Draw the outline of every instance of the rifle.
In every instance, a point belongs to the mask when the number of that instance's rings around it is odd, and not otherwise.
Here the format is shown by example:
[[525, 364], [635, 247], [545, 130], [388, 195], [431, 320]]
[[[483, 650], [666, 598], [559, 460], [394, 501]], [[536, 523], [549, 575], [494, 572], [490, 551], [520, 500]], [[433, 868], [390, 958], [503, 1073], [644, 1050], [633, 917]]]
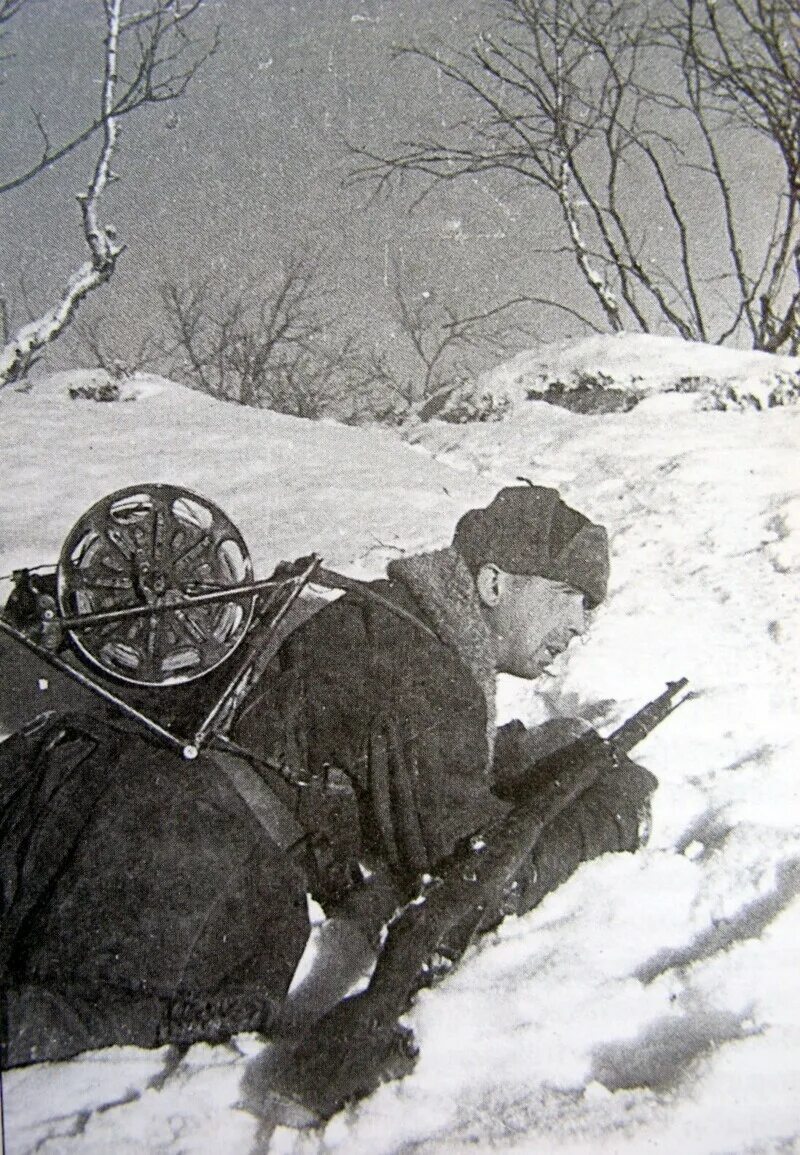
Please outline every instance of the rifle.
[[497, 911], [515, 875], [532, 852], [547, 825], [587, 789], [610, 757], [614, 765], [692, 694], [677, 697], [688, 683], [686, 678], [668, 684], [666, 690], [639, 710], [605, 739], [592, 730], [534, 764], [531, 772], [532, 786], [524, 792], [513, 809], [497, 827], [469, 840], [441, 865], [435, 879], [427, 878], [422, 891], [401, 909], [392, 921], [367, 988], [337, 1004], [295, 1045], [288, 1045], [276, 1055], [269, 1091], [272, 1118], [296, 1126], [313, 1125], [328, 1119], [347, 1102], [370, 1093], [384, 1080], [410, 1073], [417, 1053], [412, 1032], [397, 1021], [409, 1007], [417, 990], [429, 980], [429, 961], [453, 931], [461, 937], [465, 921], [471, 932], [461, 944], [461, 954], [483, 923]]

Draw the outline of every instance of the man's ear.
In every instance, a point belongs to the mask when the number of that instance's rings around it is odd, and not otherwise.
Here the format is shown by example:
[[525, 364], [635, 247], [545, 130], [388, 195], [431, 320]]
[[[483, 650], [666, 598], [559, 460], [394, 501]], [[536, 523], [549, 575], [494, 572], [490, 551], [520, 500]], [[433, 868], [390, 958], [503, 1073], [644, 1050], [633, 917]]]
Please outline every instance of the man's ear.
[[485, 563], [479, 569], [476, 576], [476, 585], [480, 601], [484, 606], [491, 607], [496, 606], [502, 597], [504, 586], [504, 574], [494, 563]]

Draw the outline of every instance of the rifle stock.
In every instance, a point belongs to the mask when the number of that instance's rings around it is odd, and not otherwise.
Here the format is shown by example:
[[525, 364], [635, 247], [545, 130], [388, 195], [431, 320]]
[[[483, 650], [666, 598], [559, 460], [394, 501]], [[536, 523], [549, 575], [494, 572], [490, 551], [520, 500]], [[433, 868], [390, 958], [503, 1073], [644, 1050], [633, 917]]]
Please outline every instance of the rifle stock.
[[371, 1093], [383, 1080], [409, 1073], [416, 1055], [412, 1032], [397, 1022], [424, 981], [425, 966], [450, 933], [469, 926], [465, 947], [486, 916], [497, 910], [511, 881], [534, 849], [544, 829], [596, 779], [599, 765], [618, 754], [626, 754], [686, 698], [674, 701], [688, 680], [680, 679], [626, 721], [607, 740], [590, 731], [532, 767], [533, 784], [498, 827], [472, 839], [442, 865], [436, 877], [392, 919], [372, 977], [366, 989], [334, 1006], [296, 1045], [284, 1049], [270, 1085], [272, 1116], [292, 1125], [316, 1124], [329, 1118], [347, 1102]]

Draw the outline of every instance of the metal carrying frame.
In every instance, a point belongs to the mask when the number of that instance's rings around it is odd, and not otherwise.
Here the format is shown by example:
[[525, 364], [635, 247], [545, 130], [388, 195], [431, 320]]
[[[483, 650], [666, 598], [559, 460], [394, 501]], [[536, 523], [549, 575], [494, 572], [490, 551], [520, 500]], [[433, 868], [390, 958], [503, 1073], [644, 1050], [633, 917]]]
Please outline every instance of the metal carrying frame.
[[[20, 568], [11, 573], [14, 589], [0, 616], [0, 631], [50, 667], [67, 676], [191, 762], [209, 743], [235, 750], [225, 733], [241, 701], [272, 659], [282, 640], [281, 628], [293, 606], [310, 584], [351, 593], [379, 604], [435, 638], [429, 627], [408, 611], [381, 596], [367, 584], [324, 568], [317, 554], [280, 564], [270, 579], [254, 580], [246, 545], [238, 530], [214, 503], [178, 486], [143, 484], [112, 492], [86, 511], [68, 534], [57, 565]], [[241, 643], [258, 631], [258, 637], [189, 736], [180, 736], [92, 674], [95, 666], [110, 681], [158, 692], [203, 677], [229, 660]], [[170, 660], [159, 667], [154, 655], [165, 652]], [[43, 580], [33, 575], [49, 569]]]
[[[90, 628], [108, 621], [125, 621], [141, 616], [174, 612], [174, 605], [140, 607], [62, 617], [50, 606], [43, 608], [39, 630], [48, 638], [47, 646], [37, 642], [33, 636], [0, 618], [0, 631], [28, 650], [42, 661], [90, 691], [122, 714], [138, 723], [188, 760], [194, 760], [215, 732], [228, 719], [253, 677], [256, 667], [265, 664], [265, 656], [272, 651], [279, 626], [320, 565], [320, 559], [314, 555], [301, 573], [279, 580], [269, 579], [187, 599], [184, 604], [189, 607], [251, 598], [266, 591], [272, 594], [258, 620], [262, 620], [269, 608], [285, 594], [257, 653], [251, 655], [241, 664], [189, 739], [179, 737], [95, 679], [58, 655], [64, 632]], [[27, 581], [30, 570], [13, 571], [14, 584]]]

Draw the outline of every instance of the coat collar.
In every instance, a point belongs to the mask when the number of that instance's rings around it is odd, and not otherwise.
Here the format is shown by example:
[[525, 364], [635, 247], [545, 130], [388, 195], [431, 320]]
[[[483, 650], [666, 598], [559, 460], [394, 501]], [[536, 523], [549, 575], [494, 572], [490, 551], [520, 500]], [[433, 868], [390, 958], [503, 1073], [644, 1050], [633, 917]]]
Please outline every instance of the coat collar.
[[406, 586], [444, 644], [455, 653], [472, 674], [483, 692], [487, 707], [487, 735], [491, 752], [493, 747], [496, 725], [496, 646], [491, 632], [482, 612], [474, 580], [464, 561], [454, 548], [448, 548], [393, 560], [387, 568], [388, 577]]

